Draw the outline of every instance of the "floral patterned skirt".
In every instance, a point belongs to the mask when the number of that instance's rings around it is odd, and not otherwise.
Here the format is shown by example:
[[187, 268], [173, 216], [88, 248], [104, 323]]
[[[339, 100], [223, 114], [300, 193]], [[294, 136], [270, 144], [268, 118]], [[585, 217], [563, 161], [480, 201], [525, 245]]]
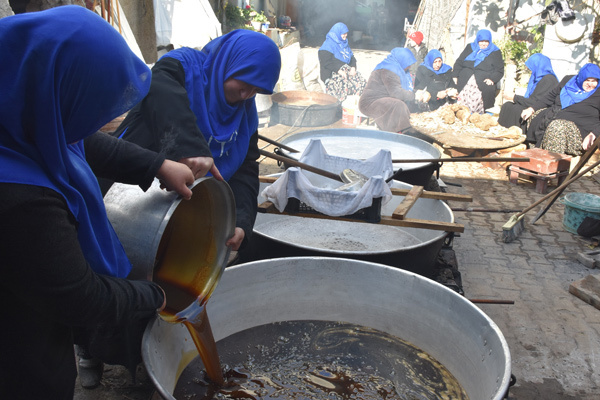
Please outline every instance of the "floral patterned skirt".
[[551, 121], [545, 131], [541, 144], [541, 148], [553, 152], [575, 156], [583, 155], [582, 139], [581, 132], [574, 122], [557, 118], [556, 120]]
[[482, 93], [478, 87], [474, 75], [472, 75], [468, 82], [461, 91], [458, 96], [457, 102], [468, 107], [471, 113], [484, 114], [484, 109]]
[[367, 83], [363, 76], [358, 72], [353, 76], [349, 75], [350, 68], [347, 64], [342, 67], [342, 71], [346, 72], [346, 78], [337, 73], [333, 73], [332, 77], [325, 82], [326, 88], [326, 93], [335, 97], [342, 103], [349, 95], [362, 95]]

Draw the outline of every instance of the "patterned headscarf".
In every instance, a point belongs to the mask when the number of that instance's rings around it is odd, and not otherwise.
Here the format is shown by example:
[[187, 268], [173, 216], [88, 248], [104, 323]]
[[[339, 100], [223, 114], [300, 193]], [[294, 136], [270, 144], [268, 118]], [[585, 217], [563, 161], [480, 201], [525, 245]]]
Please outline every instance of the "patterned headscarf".
[[550, 74], [556, 77], [551, 64], [551, 60], [546, 56], [540, 53], [536, 53], [529, 57], [525, 64], [532, 72], [529, 80], [526, 92], [524, 96], [525, 98], [529, 98], [534, 91], [537, 84], [544, 76]]
[[408, 73], [404, 70], [416, 62], [416, 58], [409, 49], [397, 47], [393, 49], [385, 59], [376, 66], [374, 70], [382, 69], [386, 69], [393, 72], [399, 76], [401, 81], [402, 87], [406, 90], [413, 90], [413, 84], [412, 79]]
[[80, 6], [61, 6], [44, 11], [20, 14], [0, 19], [0, 94], [0, 181], [47, 187], [62, 195], [78, 223], [78, 239], [84, 255], [93, 270], [98, 273], [120, 277], [128, 276], [131, 265], [107, 217], [101, 192], [96, 179], [85, 158], [82, 139], [94, 133], [104, 125], [131, 108], [145, 96], [149, 89], [151, 74], [149, 69], [129, 48], [126, 42], [116, 30], [96, 14]]
[[279, 78], [281, 59], [277, 45], [264, 34], [247, 30], [235, 30], [210, 42], [200, 51], [189, 48], [182, 48], [171, 51], [163, 56], [179, 60], [185, 72], [185, 85], [191, 108], [197, 119], [197, 124], [209, 145], [217, 168], [226, 180], [230, 179], [243, 162], [247, 153], [250, 138], [258, 127], [258, 116], [254, 97], [232, 105], [227, 103], [223, 87], [225, 81], [230, 78], [234, 78], [259, 88], [263, 94], [271, 94]]
[[427, 55], [425, 56], [424, 60], [421, 64], [430, 70], [439, 75], [444, 73], [450, 70], [452, 68], [448, 64], [442, 63], [440, 69], [436, 71], [433, 67], [434, 61], [438, 58], [442, 59], [443, 63], [443, 58], [441, 53], [438, 49], [434, 49], [429, 51]]
[[586, 99], [592, 95], [598, 89], [598, 85], [592, 90], [588, 92], [585, 91], [582, 86], [584, 81], [589, 78], [595, 78], [600, 80], [600, 67], [592, 63], [586, 63], [580, 70], [578, 74], [571, 78], [561, 90], [560, 94], [561, 106], [562, 109]]
[[[476, 38], [471, 44], [472, 53], [468, 55], [465, 59], [466, 60], [474, 61], [474, 65], [477, 66], [481, 62], [489, 55], [493, 52], [501, 50], [492, 42], [492, 35], [490, 31], [486, 29], [483, 29], [478, 31]], [[480, 49], [479, 44], [480, 41], [488, 41], [489, 43], [488, 47], [484, 49]]]
[[349, 32], [348, 27], [343, 23], [337, 22], [330, 30], [327, 34], [324, 42], [318, 50], [325, 50], [331, 52], [335, 57], [337, 59], [346, 63], [349, 63], [353, 55], [353, 53], [348, 44], [347, 37], [344, 41], [341, 37], [341, 35]]

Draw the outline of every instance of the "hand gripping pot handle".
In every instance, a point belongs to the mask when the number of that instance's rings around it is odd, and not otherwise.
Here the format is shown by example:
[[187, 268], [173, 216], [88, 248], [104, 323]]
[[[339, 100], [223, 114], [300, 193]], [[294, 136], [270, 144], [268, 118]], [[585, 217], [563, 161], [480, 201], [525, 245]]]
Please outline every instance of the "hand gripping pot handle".
[[230, 254], [230, 248], [224, 244], [233, 235], [235, 227], [235, 202], [229, 184], [205, 176], [195, 181], [191, 188], [193, 194], [191, 200], [184, 200], [175, 193], [162, 190], [157, 179], [145, 193], [137, 186], [115, 183], [105, 196], [106, 213], [134, 267], [127, 278], [153, 280], [162, 286], [166, 294], [167, 306], [161, 316], [172, 322], [193, 317], [192, 305], [206, 302], [217, 285]]

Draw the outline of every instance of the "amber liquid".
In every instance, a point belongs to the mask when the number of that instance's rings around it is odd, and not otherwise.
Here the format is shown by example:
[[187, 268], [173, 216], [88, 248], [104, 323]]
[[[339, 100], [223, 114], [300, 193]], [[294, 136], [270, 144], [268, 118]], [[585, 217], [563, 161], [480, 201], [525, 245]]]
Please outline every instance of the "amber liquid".
[[203, 192], [195, 192], [192, 200], [181, 202], [168, 223], [158, 248], [153, 279], [165, 291], [167, 302], [165, 309], [160, 312], [160, 317], [169, 322], [182, 322], [188, 329], [206, 368], [209, 378], [217, 384], [223, 384], [224, 380], [214, 339], [206, 311], [205, 306], [222, 273], [222, 268], [217, 259], [217, 245], [214, 241], [215, 218], [197, 211], [202, 209], [210, 210], [210, 196]]
[[176, 399], [188, 399], [207, 400], [211, 399], [296, 400], [320, 400], [341, 399], [374, 400], [468, 400], [468, 396], [462, 387], [445, 367], [424, 351], [401, 339], [380, 331], [356, 325], [327, 321], [289, 321], [259, 326], [236, 333], [218, 342], [218, 348], [225, 370], [226, 384], [219, 386], [204, 378], [206, 372], [198, 357], [186, 367], [177, 383], [173, 394]]

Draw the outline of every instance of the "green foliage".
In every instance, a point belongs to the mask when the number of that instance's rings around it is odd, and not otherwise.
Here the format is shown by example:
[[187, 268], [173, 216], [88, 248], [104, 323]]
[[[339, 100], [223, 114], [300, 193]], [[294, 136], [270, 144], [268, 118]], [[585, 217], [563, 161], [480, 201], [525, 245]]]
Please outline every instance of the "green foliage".
[[225, 27], [228, 32], [235, 29], [242, 29], [246, 27], [247, 18], [244, 14], [243, 10], [236, 6], [232, 5], [228, 2], [224, 3]]
[[512, 36], [508, 34], [498, 43], [498, 46], [502, 52], [505, 62], [516, 65], [518, 71], [526, 71], [527, 69], [525, 63], [531, 55], [542, 51], [544, 37], [543, 36], [544, 26], [536, 27], [531, 30], [530, 34], [533, 40], [531, 45], [526, 41], [515, 41]]

